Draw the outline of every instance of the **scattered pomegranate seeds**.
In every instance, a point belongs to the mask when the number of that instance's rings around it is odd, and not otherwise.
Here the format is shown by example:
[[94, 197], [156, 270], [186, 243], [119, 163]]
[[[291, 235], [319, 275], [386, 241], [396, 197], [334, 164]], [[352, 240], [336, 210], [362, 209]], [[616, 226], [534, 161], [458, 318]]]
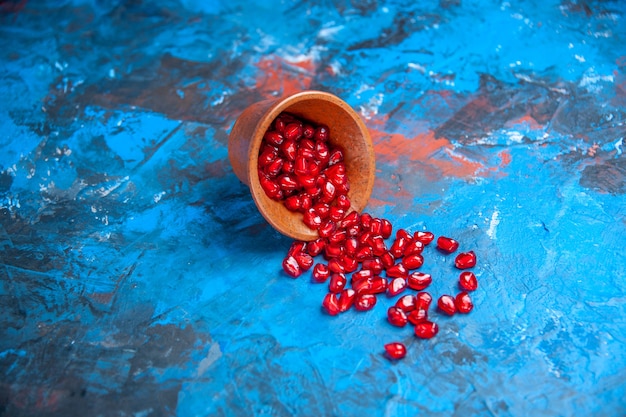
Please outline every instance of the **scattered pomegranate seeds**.
[[[317, 231], [319, 238], [309, 242], [294, 241], [284, 259], [281, 267], [289, 277], [296, 278], [313, 267], [312, 280], [321, 284], [329, 279], [328, 290], [322, 301], [322, 309], [332, 317], [353, 308], [358, 311], [373, 310], [377, 301], [377, 294], [385, 293], [392, 298], [409, 289], [419, 292], [401, 296], [387, 311], [387, 319], [392, 326], [403, 327], [410, 323], [417, 338], [428, 339], [434, 337], [439, 331], [438, 325], [429, 319], [428, 313], [432, 300], [432, 295], [424, 290], [433, 282], [430, 274], [414, 270], [424, 266], [424, 248], [436, 239], [430, 231], [418, 231], [412, 234], [401, 227], [393, 236], [393, 226], [389, 220], [350, 210], [348, 173], [342, 149], [332, 143], [330, 129], [324, 125], [316, 126], [286, 113], [281, 113], [265, 134], [259, 151], [258, 164], [259, 183], [269, 198], [282, 202], [289, 211], [302, 213], [302, 221], [309, 228]], [[478, 288], [476, 276], [470, 271], [462, 271], [457, 284], [463, 290], [454, 297], [442, 294], [436, 305], [444, 314], [469, 313], [474, 307], [468, 292]], [[476, 266], [476, 254], [472, 251], [459, 253], [455, 259], [455, 266], [461, 270]], [[436, 241], [437, 249], [449, 255], [459, 249], [459, 242], [446, 236], [439, 236]], [[401, 342], [385, 344], [386, 357], [396, 360], [406, 356], [406, 347]], [[323, 256], [326, 263], [315, 263], [314, 257]], [[347, 274], [351, 274], [349, 285]]]

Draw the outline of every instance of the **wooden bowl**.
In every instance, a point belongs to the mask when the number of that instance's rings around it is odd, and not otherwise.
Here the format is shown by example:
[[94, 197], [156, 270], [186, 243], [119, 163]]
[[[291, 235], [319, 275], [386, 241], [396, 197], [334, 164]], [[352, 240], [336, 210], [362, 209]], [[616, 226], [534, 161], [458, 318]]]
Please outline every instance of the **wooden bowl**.
[[306, 241], [315, 240], [318, 236], [317, 231], [309, 229], [303, 222], [301, 213], [289, 211], [281, 201], [275, 201], [267, 197], [259, 182], [257, 167], [260, 146], [265, 133], [278, 115], [284, 111], [316, 124], [324, 124], [329, 127], [331, 144], [339, 146], [343, 150], [347, 173], [351, 188], [348, 194], [353, 210], [360, 212], [365, 208], [372, 191], [375, 175], [375, 156], [369, 132], [357, 113], [345, 102], [334, 95], [319, 91], [304, 91], [286, 97], [258, 102], [246, 108], [236, 121], [229, 136], [228, 150], [230, 162], [237, 177], [250, 188], [253, 199], [263, 217], [279, 232], [294, 239]]

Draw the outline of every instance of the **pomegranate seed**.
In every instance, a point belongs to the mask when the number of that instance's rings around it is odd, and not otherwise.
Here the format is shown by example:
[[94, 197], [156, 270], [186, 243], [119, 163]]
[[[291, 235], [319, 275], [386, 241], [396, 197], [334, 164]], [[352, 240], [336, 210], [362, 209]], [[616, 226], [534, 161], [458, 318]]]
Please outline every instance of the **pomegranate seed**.
[[303, 174], [304, 175], [298, 174], [297, 175], [297, 180], [300, 186], [301, 186], [308, 189], [311, 188], [315, 187], [315, 186], [317, 182], [317, 177], [313, 175]]
[[366, 213], [362, 213], [360, 217], [360, 222], [363, 227], [368, 230], [370, 230], [369, 229], [371, 225], [372, 217], [370, 214]]
[[389, 251], [396, 259], [398, 259], [405, 255], [404, 254], [405, 250], [407, 246], [410, 242], [406, 237], [400, 236], [394, 240], [394, 241]]
[[453, 315], [456, 311], [455, 300], [452, 296], [448, 295], [443, 295], [438, 299], [437, 306], [438, 306], [440, 310], [449, 315]]
[[293, 122], [286, 125], [284, 129], [284, 137], [288, 140], [295, 140], [293, 141], [300, 139], [303, 133], [303, 127], [301, 123], [297, 122]]
[[420, 291], [428, 287], [432, 282], [432, 275], [425, 273], [416, 271], [416, 272], [411, 273], [408, 277], [407, 283], [408, 287], [414, 290]]
[[345, 287], [347, 283], [347, 280], [345, 274], [341, 273], [333, 273], [330, 278], [329, 287], [329, 291], [332, 293], [340, 293]]
[[347, 182], [347, 179], [345, 165], [342, 163], [338, 163], [334, 165], [327, 168], [324, 172], [329, 181], [331, 181], [334, 185], [338, 186]]
[[336, 224], [330, 219], [322, 223], [318, 230], [318, 233], [320, 237], [327, 238], [331, 236], [336, 230]]
[[330, 276], [330, 271], [327, 267], [329, 266], [319, 263], [315, 265], [315, 266], [312, 274], [314, 282], [321, 283], [325, 282]]
[[373, 278], [361, 278], [361, 279], [354, 280], [352, 284], [352, 288], [358, 293], [367, 293], [371, 294], [373, 292], [371, 292], [373, 285]]
[[297, 153], [297, 146], [295, 140], [291, 140], [290, 139], [283, 141], [284, 142], [280, 145], [280, 149], [287, 160], [291, 161], [295, 161]]
[[387, 269], [393, 266], [395, 262], [395, 260], [393, 256], [390, 252], [385, 252], [380, 258], [382, 262], [384, 268]]
[[432, 296], [427, 292], [418, 292], [415, 297], [415, 306], [416, 308], [421, 309], [428, 310], [432, 301]]
[[327, 144], [325, 142], [321, 141], [317, 141], [315, 144], [315, 149], [316, 159], [322, 163], [324, 165], [326, 165], [330, 157], [329, 149]]
[[393, 278], [401, 277], [404, 278], [408, 277], [408, 272], [407, 268], [401, 263], [399, 263], [387, 268], [386, 272], [388, 277]]
[[420, 254], [422, 253], [424, 248], [424, 244], [418, 240], [414, 240], [407, 244], [404, 252], [404, 256], [408, 256], [414, 254]]
[[309, 254], [314, 257], [320, 254], [324, 248], [326, 244], [326, 242], [323, 238], [319, 238], [313, 241], [312, 241], [307, 244], [306, 249]]
[[359, 265], [359, 262], [355, 259], [346, 254], [344, 254], [339, 258], [338, 258], [344, 269], [344, 272], [349, 273], [355, 272]]
[[357, 295], [354, 302], [354, 306], [356, 310], [361, 311], [366, 311], [370, 310], [375, 306], [377, 299], [375, 295], [373, 294], [362, 293]]
[[292, 161], [287, 160], [283, 162], [282, 171], [284, 173], [289, 174], [293, 174], [294, 172], [294, 165], [293, 161]]
[[430, 232], [425, 232], [419, 231], [414, 233], [413, 238], [415, 240], [422, 242], [425, 246], [431, 243], [434, 239], [434, 234]]
[[459, 280], [459, 286], [463, 289], [467, 291], [472, 291], [476, 290], [478, 286], [478, 282], [476, 277], [474, 273], [470, 271], [465, 271], [460, 273]]
[[347, 237], [347, 232], [344, 230], [336, 230], [333, 234], [328, 237], [329, 242], [333, 244], [340, 244], [340, 243], [345, 241]]
[[302, 241], [297, 241], [296, 239], [291, 245], [287, 253], [289, 255], [293, 255], [302, 252], [306, 249], [306, 242]]
[[[345, 253], [358, 260], [356, 257], [356, 254], [358, 250], [358, 240], [353, 237], [349, 237], [345, 239], [344, 248], [345, 246]], [[347, 236], [347, 232], [344, 231]]]
[[[349, 199], [346, 195], [339, 195], [336, 200], [335, 203], [336, 204], [338, 208], [340, 208], [344, 210], [348, 210], [350, 208], [351, 204], [350, 200]], [[354, 212], [353, 213], [358, 217], [358, 213]]]
[[455, 297], [455, 306], [459, 313], [468, 314], [473, 308], [473, 303], [470, 296], [467, 292], [464, 291], [460, 293]]
[[370, 228], [369, 229], [372, 234], [377, 235], [381, 235], [382, 227], [382, 223], [381, 219], [377, 218], [373, 218], [370, 224]]
[[426, 320], [428, 321], [421, 322], [415, 325], [414, 332], [417, 337], [425, 339], [429, 339], [435, 336], [438, 332], [438, 326], [436, 323]]
[[329, 130], [327, 126], [323, 125], [320, 125], [315, 129], [314, 138], [319, 141], [324, 141], [328, 140], [329, 136]]
[[345, 216], [345, 209], [341, 208], [337, 206], [330, 207], [330, 211], [329, 215], [332, 220], [336, 222], [338, 222], [344, 218]]
[[466, 269], [474, 267], [476, 264], [476, 254], [472, 251], [467, 252], [463, 252], [457, 255], [455, 262], [455, 266], [459, 269]]
[[399, 342], [391, 342], [393, 343], [388, 343], [384, 345], [385, 353], [388, 358], [393, 360], [397, 360], [401, 359], [405, 357], [407, 352], [405, 345]]
[[399, 327], [403, 327], [407, 324], [408, 320], [406, 313], [401, 309], [397, 307], [393, 306], [388, 309], [387, 314], [388, 321], [393, 325]]
[[267, 147], [259, 156], [258, 161], [259, 167], [265, 167], [275, 160], [277, 157], [277, 151], [272, 147]]
[[427, 310], [423, 309], [413, 309], [407, 316], [408, 321], [412, 324], [415, 325], [422, 323], [428, 320], [428, 315]]
[[329, 167], [344, 160], [343, 152], [339, 149], [334, 149], [336, 150], [331, 151], [330, 156], [328, 163]]
[[374, 255], [379, 256], [381, 256], [387, 252], [387, 250], [383, 237], [379, 235], [377, 235], [372, 237], [372, 248]]
[[301, 199], [301, 204], [302, 206], [300, 211], [305, 212], [312, 208], [313, 203], [312, 202], [312, 198], [310, 195], [306, 194], [302, 194], [300, 195]]
[[277, 181], [283, 191], [284, 190], [296, 190], [299, 186], [298, 181], [295, 176], [285, 174], [278, 176]]
[[345, 268], [341, 261], [337, 258], [333, 258], [328, 261], [328, 267], [331, 272], [336, 273], [345, 273]]
[[363, 269], [371, 270], [374, 274], [379, 274], [384, 270], [384, 266], [381, 259], [379, 258], [375, 258], [371, 259], [367, 259], [363, 260], [362, 265]]
[[395, 306], [399, 308], [408, 313], [409, 312], [415, 309], [415, 296], [411, 295], [405, 295], [401, 297], [396, 301]]
[[437, 240], [437, 248], [444, 252], [449, 253], [451, 253], [457, 250], [459, 246], [459, 243], [455, 240], [451, 238], [440, 236]]
[[350, 309], [353, 305], [356, 293], [353, 289], [343, 289], [339, 296], [339, 311], [344, 312]]
[[282, 265], [285, 272], [290, 276], [294, 278], [298, 277], [302, 274], [302, 270], [295, 257], [293, 256], [287, 256], [283, 261]]
[[414, 269], [420, 268], [423, 264], [424, 260], [423, 256], [419, 254], [410, 254], [412, 255], [405, 256], [401, 261], [405, 268], [409, 270]]
[[[342, 228], [347, 228], [356, 225], [360, 224], [360, 218], [359, 214], [355, 211], [352, 211], [352, 212], [342, 219], [339, 225]], [[339, 195], [338, 199], [341, 197]]]
[[282, 135], [276, 131], [267, 131], [264, 136], [264, 140], [268, 143], [277, 147], [282, 144], [282, 143], [284, 139]]
[[337, 294], [333, 293], [327, 293], [322, 302], [322, 306], [329, 315], [334, 316], [340, 312], [339, 301]]
[[315, 132], [315, 128], [309, 124], [305, 124], [303, 127], [303, 136], [308, 139], [314, 138], [313, 137]]
[[302, 201], [300, 197], [296, 195], [289, 197], [285, 199], [283, 203], [286, 208], [291, 211], [295, 212], [300, 210], [302, 206]]
[[281, 200], [283, 197], [283, 193], [280, 186], [269, 178], [264, 175], [259, 175], [259, 181], [261, 186], [269, 198], [275, 200]]
[[407, 285], [407, 280], [401, 277], [397, 277], [399, 278], [394, 278], [388, 285], [387, 291], [389, 296], [393, 297], [399, 294], [406, 289]]
[[366, 278], [372, 279], [375, 275], [375, 274], [372, 270], [364, 269], [360, 270], [360, 271], [353, 273], [351, 278], [352, 282], [358, 281], [362, 279], [368, 279]]
[[388, 287], [388, 284], [387, 279], [384, 278], [379, 276], [375, 276], [372, 280], [372, 285], [370, 291], [370, 293], [376, 294], [386, 292]]
[[371, 259], [374, 255], [373, 253], [373, 249], [369, 246], [361, 246], [357, 251], [354, 257], [358, 260], [363, 261]]
[[296, 260], [302, 271], [306, 271], [308, 270], [313, 266], [314, 262], [313, 258], [307, 253], [301, 252], [294, 254], [293, 256]]
[[381, 230], [381, 234], [385, 240], [391, 236], [393, 230], [392, 225], [390, 221], [385, 219], [381, 219], [382, 225]]
[[311, 229], [318, 229], [322, 224], [322, 219], [317, 212], [313, 209], [308, 209], [304, 214], [303, 218], [303, 222]]
[[307, 159], [303, 156], [301, 155], [297, 155], [294, 164], [294, 173], [297, 175], [310, 175], [309, 170], [309, 163]]
[[324, 249], [324, 253], [326, 258], [329, 259], [335, 258], [341, 256], [345, 250], [344, 246], [333, 244], [327, 243]]

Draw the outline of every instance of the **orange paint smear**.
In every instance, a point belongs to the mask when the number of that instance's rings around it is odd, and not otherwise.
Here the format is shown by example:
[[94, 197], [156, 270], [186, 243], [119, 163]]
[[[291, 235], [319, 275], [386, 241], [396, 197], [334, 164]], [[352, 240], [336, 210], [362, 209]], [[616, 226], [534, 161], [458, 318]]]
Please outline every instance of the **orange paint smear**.
[[489, 170], [481, 162], [472, 160], [454, 151], [454, 146], [445, 138], [435, 138], [434, 132], [432, 131], [409, 138], [401, 134], [390, 134], [374, 129], [370, 129], [377, 157], [390, 162], [397, 161], [399, 157], [408, 157], [410, 161], [418, 161], [426, 165], [433, 167], [435, 176], [450, 176], [461, 178], [483, 175]]
[[506, 122], [504, 126], [508, 128], [521, 125], [527, 125], [530, 129], [535, 130], [539, 130], [544, 127], [536, 121], [533, 117], [529, 115], [525, 115], [517, 119], [510, 120]]
[[276, 55], [272, 55], [263, 59], [256, 64], [259, 72], [256, 81], [256, 88], [264, 96], [268, 98], [274, 98], [277, 92], [280, 96], [293, 94], [310, 88], [316, 70], [316, 66], [312, 59], [310, 59], [294, 62], [289, 62], [284, 58]]

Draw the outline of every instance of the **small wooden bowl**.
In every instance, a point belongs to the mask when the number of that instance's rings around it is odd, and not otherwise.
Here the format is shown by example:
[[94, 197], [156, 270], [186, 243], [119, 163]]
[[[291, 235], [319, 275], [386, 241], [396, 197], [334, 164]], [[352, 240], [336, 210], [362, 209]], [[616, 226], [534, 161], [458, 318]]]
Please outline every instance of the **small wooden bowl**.
[[228, 146], [229, 160], [237, 177], [250, 188], [253, 199], [263, 217], [279, 232], [294, 239], [306, 241], [315, 240], [318, 236], [317, 231], [309, 229], [303, 222], [301, 213], [291, 212], [279, 201], [269, 199], [260, 185], [257, 171], [259, 150], [265, 133], [278, 115], [284, 111], [316, 124], [324, 124], [329, 127], [331, 144], [338, 145], [343, 150], [347, 173], [351, 188], [348, 194], [353, 210], [360, 212], [365, 208], [372, 191], [375, 175], [375, 156], [369, 132], [357, 113], [345, 102], [334, 95], [319, 91], [304, 91], [286, 97], [258, 102], [246, 108], [236, 121], [230, 133]]

